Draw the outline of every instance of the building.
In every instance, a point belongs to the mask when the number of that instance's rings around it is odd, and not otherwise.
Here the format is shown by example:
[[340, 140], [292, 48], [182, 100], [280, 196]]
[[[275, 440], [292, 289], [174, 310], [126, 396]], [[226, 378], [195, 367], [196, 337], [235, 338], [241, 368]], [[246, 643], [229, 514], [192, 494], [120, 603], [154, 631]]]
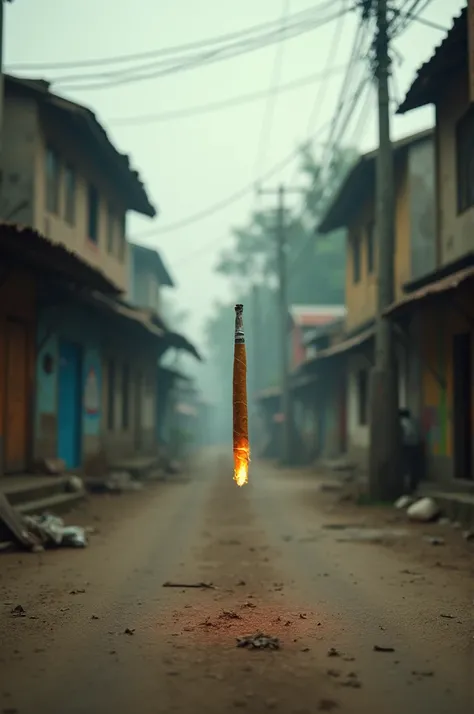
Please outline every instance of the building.
[[152, 310], [158, 314], [162, 313], [161, 291], [163, 287], [174, 287], [175, 283], [167, 269], [159, 252], [153, 249], [129, 242], [129, 279], [128, 294], [130, 302], [140, 307]]
[[[76, 291], [86, 290], [114, 292], [114, 286], [102, 273], [59, 244], [54, 244], [31, 229], [22, 229], [10, 224], [0, 224], [0, 474], [23, 473], [31, 468], [35, 459], [37, 428], [35, 421], [36, 404], [42, 397], [41, 387], [37, 392], [35, 375], [37, 368], [50, 376], [57, 368], [57, 362], [53, 363], [53, 356], [45, 353], [37, 363], [37, 321], [42, 283], [74, 285]], [[55, 448], [48, 456], [56, 455]]]
[[449, 492], [474, 491], [474, 362], [473, 328], [474, 320], [474, 177], [472, 170], [474, 158], [474, 126], [472, 57], [474, 46], [473, 25], [469, 18], [470, 10], [465, 8], [432, 56], [420, 69], [398, 112], [404, 113], [429, 104], [434, 105], [436, 110], [435, 144], [436, 148], [435, 181], [437, 192], [437, 224], [434, 233], [436, 262], [422, 279], [406, 281], [404, 298], [388, 310], [399, 329], [406, 334], [415, 329], [419, 330], [419, 375], [421, 390], [419, 397], [421, 423], [426, 449], [428, 479], [440, 489]]
[[3, 153], [4, 179], [2, 187], [2, 214], [6, 220], [32, 227], [53, 242], [62, 244], [101, 271], [122, 291], [126, 291], [128, 280], [128, 249], [126, 237], [126, 215], [129, 210], [154, 218], [156, 212], [137, 173], [132, 168], [128, 157], [118, 152], [91, 110], [51, 93], [49, 82], [6, 76], [5, 80], [5, 98], [3, 128]]
[[[334, 402], [326, 407], [330, 417], [325, 433], [327, 438], [332, 434], [330, 441], [323, 449], [333, 454], [336, 448], [346, 449], [350, 458], [364, 470], [367, 464], [369, 441], [368, 403], [369, 373], [374, 361], [374, 328], [376, 312], [377, 262], [375, 228], [375, 191], [376, 151], [362, 156], [349, 172], [322, 219], [318, 232], [323, 235], [344, 227], [347, 232], [346, 291], [346, 310], [344, 340], [337, 337], [337, 343], [320, 350], [311, 361], [312, 369], [317, 369], [327, 395]], [[395, 179], [395, 219], [394, 294], [398, 301], [404, 294], [403, 286], [408, 282], [420, 278], [436, 266], [435, 215], [435, 158], [433, 132], [429, 130], [404, 138], [394, 144]], [[413, 334], [400, 336], [398, 347], [398, 364], [400, 403], [409, 405], [415, 410], [418, 404], [417, 353], [414, 347], [418, 338], [414, 325]], [[341, 424], [345, 414], [346, 425]]]
[[290, 315], [291, 337], [291, 369], [294, 370], [308, 358], [308, 346], [306, 341], [309, 334], [331, 323], [335, 320], [345, 316], [345, 307], [342, 305], [292, 305], [289, 311]]
[[[34, 326], [36, 343], [33, 349], [35, 396], [29, 402], [32, 427], [31, 457], [37, 461], [59, 456], [69, 469], [92, 470], [95, 464], [113, 464], [123, 460], [157, 453], [158, 361], [170, 347], [196, 351], [183, 336], [169, 330], [155, 310], [135, 308], [126, 301], [130, 272], [130, 258], [126, 232], [126, 217], [129, 210], [153, 217], [156, 212], [138, 175], [131, 167], [128, 157], [119, 153], [91, 111], [52, 93], [47, 82], [6, 76], [5, 97], [2, 209], [8, 219], [30, 226], [33, 232], [45, 234], [49, 243], [63, 248], [67, 255], [89, 266], [93, 273], [103, 278], [86, 286], [71, 279], [67, 273], [50, 281], [48, 269], [35, 275], [34, 319], [30, 310], [30, 324]], [[25, 459], [7, 467], [9, 471], [20, 471]]]

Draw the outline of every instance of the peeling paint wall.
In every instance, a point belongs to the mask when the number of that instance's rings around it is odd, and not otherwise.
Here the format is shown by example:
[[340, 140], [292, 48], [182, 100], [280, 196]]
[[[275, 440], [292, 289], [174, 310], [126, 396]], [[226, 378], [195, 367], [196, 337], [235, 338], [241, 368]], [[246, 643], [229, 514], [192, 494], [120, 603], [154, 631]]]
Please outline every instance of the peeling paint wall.
[[409, 280], [416, 280], [436, 269], [437, 262], [436, 209], [436, 176], [434, 140], [428, 139], [411, 147], [408, 156], [408, 196], [410, 216], [410, 271]]

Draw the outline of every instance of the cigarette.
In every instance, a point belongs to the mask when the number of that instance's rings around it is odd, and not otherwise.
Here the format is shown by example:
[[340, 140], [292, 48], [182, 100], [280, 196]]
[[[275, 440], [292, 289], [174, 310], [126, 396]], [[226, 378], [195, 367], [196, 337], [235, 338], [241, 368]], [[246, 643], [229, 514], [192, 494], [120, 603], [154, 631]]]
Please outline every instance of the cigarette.
[[243, 323], [243, 305], [237, 304], [235, 308], [235, 338], [233, 372], [233, 445], [234, 467], [234, 479], [240, 488], [248, 482], [248, 476], [250, 453], [248, 434], [247, 374], [246, 351]]

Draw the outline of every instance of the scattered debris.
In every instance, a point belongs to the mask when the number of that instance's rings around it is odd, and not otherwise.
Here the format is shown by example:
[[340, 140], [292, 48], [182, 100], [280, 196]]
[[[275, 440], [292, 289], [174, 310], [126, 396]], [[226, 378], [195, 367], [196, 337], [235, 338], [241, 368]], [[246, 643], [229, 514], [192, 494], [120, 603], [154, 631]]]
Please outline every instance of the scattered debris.
[[474, 531], [472, 530], [468, 530], [467, 532], [466, 530], [463, 534], [464, 539], [468, 542], [473, 542], [474, 540]]
[[340, 652], [336, 649], [334, 648], [330, 648], [327, 654], [328, 657], [339, 657], [341, 656]]
[[87, 591], [84, 589], [73, 589], [75, 590], [71, 590], [70, 593], [72, 595], [83, 594]]
[[256, 604], [248, 601], [241, 606], [243, 608], [241, 609], [248, 608], [255, 608], [257, 607]]
[[72, 493], [84, 493], [85, 489], [85, 485], [83, 479], [76, 475], [71, 475], [68, 479], [66, 486], [66, 490]]
[[418, 522], [430, 522], [436, 519], [440, 514], [440, 509], [436, 502], [431, 498], [425, 497], [412, 504], [407, 510], [407, 515], [410, 520]]
[[403, 495], [405, 496], [402, 496], [395, 502], [394, 507], [398, 510], [405, 510], [409, 508], [414, 502], [414, 498], [408, 495]]
[[235, 620], [239, 620], [243, 618], [238, 614], [236, 612], [232, 611], [223, 610], [219, 617], [220, 619]]
[[444, 539], [440, 537], [430, 536], [424, 536], [424, 540], [428, 543], [433, 546], [440, 546], [445, 545], [445, 541]]
[[178, 583], [167, 581], [161, 587], [170, 588], [193, 589], [217, 589], [212, 583], [201, 582], [193, 583]]
[[362, 686], [361, 682], [358, 679], [354, 678], [348, 678], [348, 679], [342, 682], [340, 682], [340, 686], [345, 687], [357, 689], [360, 689]]
[[333, 678], [339, 678], [341, 674], [340, 670], [330, 669], [327, 671], [327, 675]]
[[84, 481], [86, 487], [89, 492], [99, 494], [103, 493], [116, 494], [120, 494], [124, 492], [138, 491], [143, 489], [143, 483], [134, 479], [132, 475], [127, 471], [118, 471], [108, 474], [105, 478], [98, 476], [94, 476], [86, 477]]
[[256, 633], [258, 634], [245, 636], [237, 638], [237, 647], [251, 649], [261, 649], [280, 650], [280, 643], [278, 638], [260, 633]]
[[237, 586], [246, 586], [246, 582], [245, 580], [241, 580], [237, 582]]
[[338, 708], [340, 708], [339, 707], [338, 703], [333, 700], [325, 699], [321, 699], [318, 706], [318, 711], [332, 711]]
[[128, 628], [128, 627], [124, 630], [124, 634], [128, 635], [130, 636], [135, 634], [135, 628]]
[[374, 652], [385, 653], [392, 653], [396, 650], [392, 647], [384, 646], [374, 645], [373, 650]]
[[432, 671], [412, 671], [412, 675], [417, 677], [420, 678], [429, 678], [434, 676], [434, 672]]
[[452, 615], [448, 614], [440, 614], [440, 617], [446, 619], [454, 619], [456, 618]]
[[0, 523], [5, 526], [7, 531], [13, 538], [15, 542], [24, 548], [30, 550], [34, 547], [41, 544], [38, 538], [27, 528], [21, 515], [13, 508], [4, 494], [0, 492]]
[[37, 537], [43, 545], [54, 547], [67, 547], [82, 548], [87, 546], [87, 536], [85, 528], [78, 526], [66, 526], [63, 520], [57, 516], [45, 513], [40, 516], [25, 516], [23, 520], [29, 531]]
[[11, 610], [11, 615], [14, 617], [26, 617], [26, 612], [22, 605], [19, 604]]

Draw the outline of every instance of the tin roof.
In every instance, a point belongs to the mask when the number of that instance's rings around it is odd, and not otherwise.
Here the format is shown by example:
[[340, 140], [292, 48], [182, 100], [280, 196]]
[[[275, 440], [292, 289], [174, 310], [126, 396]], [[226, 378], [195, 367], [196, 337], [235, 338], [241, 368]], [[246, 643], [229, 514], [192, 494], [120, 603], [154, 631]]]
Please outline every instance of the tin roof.
[[346, 313], [346, 309], [344, 305], [292, 305], [289, 309], [290, 316], [295, 325], [302, 327], [310, 327], [314, 328], [328, 325], [338, 318], [344, 317]]
[[413, 306], [413, 303], [440, 295], [449, 291], [454, 290], [467, 281], [474, 279], [474, 266], [470, 266], [429, 284], [411, 293], [406, 295], [400, 300], [388, 307], [384, 312], [385, 315], [390, 315], [399, 314], [403, 311]]
[[139, 256], [147, 261], [152, 265], [160, 284], [164, 286], [175, 287], [175, 283], [166, 267], [160, 254], [157, 250], [141, 245], [135, 243], [129, 242], [130, 251]]
[[404, 100], [398, 109], [399, 114], [430, 104], [435, 103], [440, 91], [443, 90], [453, 73], [467, 66], [468, 54], [467, 7], [453, 20], [453, 25], [443, 40], [436, 48], [430, 59], [421, 66]]
[[41, 105], [53, 112], [81, 139], [89, 145], [90, 151], [101, 165], [106, 169], [111, 180], [117, 185], [128, 200], [128, 209], [150, 217], [155, 217], [157, 213], [149, 198], [137, 171], [131, 167], [129, 156], [119, 152], [109, 138], [105, 130], [94, 113], [88, 108], [59, 96], [50, 91], [50, 83], [45, 80], [23, 78], [5, 74], [5, 92], [15, 92], [30, 96]]
[[301, 370], [320, 361], [334, 356], [348, 352], [362, 345], [374, 336], [374, 327], [370, 327], [345, 340], [320, 351], [313, 357], [309, 359], [301, 365]]
[[[332, 200], [326, 212], [317, 229], [318, 234], [325, 234], [347, 226], [355, 211], [359, 209], [369, 195], [375, 195], [376, 158], [378, 153], [378, 148], [361, 156], [349, 171]], [[423, 131], [407, 136], [393, 143], [394, 160], [400, 159], [407, 149], [417, 143], [432, 137], [434, 129], [428, 129]]]
[[77, 283], [108, 294], [118, 294], [120, 290], [102, 271], [93, 267], [74, 252], [69, 251], [65, 246], [55, 243], [31, 228], [8, 223], [0, 223], [0, 254], [11, 257], [17, 262], [32, 268], [39, 268], [42, 272]]

